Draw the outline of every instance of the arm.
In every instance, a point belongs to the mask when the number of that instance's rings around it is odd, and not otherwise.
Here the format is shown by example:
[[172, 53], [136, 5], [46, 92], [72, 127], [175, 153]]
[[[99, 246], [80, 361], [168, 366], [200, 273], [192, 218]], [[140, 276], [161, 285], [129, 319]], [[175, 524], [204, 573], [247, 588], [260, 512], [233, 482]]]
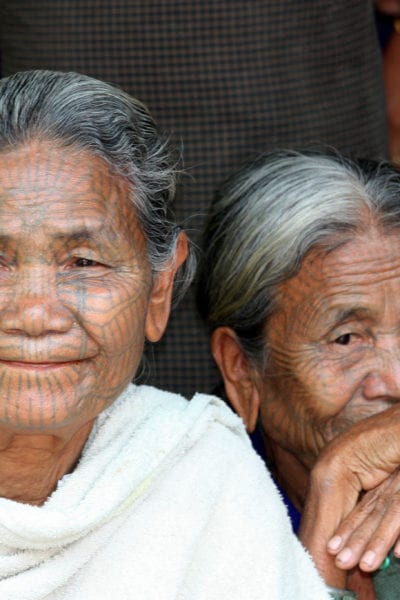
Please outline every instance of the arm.
[[[309, 490], [300, 535], [301, 539], [311, 553], [320, 572], [329, 583], [338, 587], [342, 586], [346, 575], [344, 571], [359, 563], [363, 570], [372, 571], [379, 567], [400, 531], [400, 475], [398, 469], [400, 462], [400, 405], [360, 422], [335, 439], [325, 448], [311, 474]], [[343, 555], [344, 547], [351, 552]], [[331, 556], [338, 554], [336, 560]]]

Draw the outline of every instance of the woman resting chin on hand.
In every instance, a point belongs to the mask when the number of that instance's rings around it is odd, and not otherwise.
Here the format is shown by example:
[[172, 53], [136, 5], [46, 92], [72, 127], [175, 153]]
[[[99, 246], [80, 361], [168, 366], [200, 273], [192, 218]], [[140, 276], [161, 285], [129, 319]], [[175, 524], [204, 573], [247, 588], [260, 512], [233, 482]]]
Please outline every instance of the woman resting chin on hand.
[[[287, 504], [295, 532], [302, 517], [301, 539], [310, 550], [325, 580], [335, 587], [357, 590], [360, 600], [392, 600], [387, 593], [381, 595], [381, 579], [388, 580], [387, 571], [376, 571], [399, 534], [398, 501], [400, 450], [396, 439], [400, 381], [400, 171], [387, 162], [348, 159], [331, 150], [285, 150], [261, 156], [224, 182], [211, 205], [203, 241], [204, 258], [198, 286], [198, 308], [210, 327], [212, 352], [223, 379], [225, 396], [243, 420]], [[400, 565], [396, 565], [396, 580], [390, 575], [389, 587], [395, 580], [400, 598]]]

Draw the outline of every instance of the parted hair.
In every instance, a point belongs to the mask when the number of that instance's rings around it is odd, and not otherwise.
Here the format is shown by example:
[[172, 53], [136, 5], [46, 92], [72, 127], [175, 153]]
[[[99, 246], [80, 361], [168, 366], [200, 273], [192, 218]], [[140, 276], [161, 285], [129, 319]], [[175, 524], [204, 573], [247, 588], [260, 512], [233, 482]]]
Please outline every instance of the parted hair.
[[[177, 238], [180, 230], [172, 217], [171, 206], [175, 192], [177, 168], [166, 139], [158, 130], [155, 123], [146, 106], [117, 87], [82, 74], [70, 72], [65, 73], [42, 70], [20, 72], [0, 80], [0, 152], [10, 147], [26, 143], [33, 139], [53, 141], [60, 146], [70, 146], [90, 152], [106, 161], [111, 171], [127, 180], [133, 205], [147, 241], [149, 261], [154, 274], [163, 270], [174, 255]], [[192, 251], [177, 277], [178, 297], [189, 284], [194, 272], [194, 257]]]
[[268, 342], [266, 335], [268, 321], [277, 306], [277, 287], [297, 273], [305, 257], [311, 249], [318, 247], [330, 251], [349, 240], [355, 233], [368, 230], [372, 220], [378, 227], [389, 228], [400, 227], [400, 171], [388, 163], [346, 158], [331, 150], [289, 150], [275, 152], [261, 157], [229, 177], [219, 189], [210, 208], [201, 243], [202, 255], [197, 288], [197, 303], [200, 313], [212, 330], [224, 325], [233, 329], [247, 357], [260, 370], [268, 364]]

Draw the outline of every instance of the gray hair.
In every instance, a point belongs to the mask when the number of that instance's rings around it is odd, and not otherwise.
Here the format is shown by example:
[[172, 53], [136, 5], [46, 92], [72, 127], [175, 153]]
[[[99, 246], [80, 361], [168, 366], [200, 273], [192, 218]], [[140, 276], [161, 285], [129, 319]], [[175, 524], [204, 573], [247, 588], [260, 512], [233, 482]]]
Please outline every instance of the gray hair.
[[[175, 191], [177, 169], [171, 158], [167, 143], [160, 134], [147, 108], [140, 102], [114, 86], [81, 74], [37, 70], [17, 73], [0, 81], [0, 152], [11, 146], [21, 145], [34, 139], [54, 141], [60, 146], [71, 146], [85, 150], [105, 160], [112, 171], [128, 181], [130, 196], [147, 242], [149, 260], [153, 273], [162, 271], [174, 255], [179, 229], [172, 218], [171, 205]], [[181, 295], [189, 284], [194, 272], [194, 258], [192, 253], [176, 279]]]
[[268, 359], [265, 333], [268, 321], [276, 308], [277, 286], [297, 273], [307, 253], [316, 246], [329, 251], [350, 239], [355, 233], [368, 230], [368, 218], [383, 228], [400, 228], [400, 172], [388, 163], [344, 158], [335, 152], [299, 151], [292, 150], [273, 153], [262, 157], [244, 168], [225, 182], [217, 194], [210, 211], [203, 235], [203, 258], [198, 281], [197, 303], [200, 313], [213, 330], [221, 325], [231, 327], [235, 332], [247, 356], [259, 370], [265, 368]]

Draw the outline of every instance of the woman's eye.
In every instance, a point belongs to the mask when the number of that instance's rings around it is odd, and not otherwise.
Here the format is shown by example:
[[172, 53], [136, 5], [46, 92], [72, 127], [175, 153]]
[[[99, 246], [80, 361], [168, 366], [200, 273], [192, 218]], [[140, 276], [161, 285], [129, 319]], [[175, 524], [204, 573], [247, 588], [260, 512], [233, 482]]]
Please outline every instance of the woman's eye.
[[351, 333], [347, 333], [340, 336], [334, 340], [334, 343], [340, 345], [345, 345], [343, 346], [350, 344], [350, 342], [352, 338], [352, 334]]
[[88, 267], [97, 266], [100, 264], [99, 263], [93, 260], [86, 258], [77, 258], [76, 260], [75, 258], [74, 265], [77, 267]]

